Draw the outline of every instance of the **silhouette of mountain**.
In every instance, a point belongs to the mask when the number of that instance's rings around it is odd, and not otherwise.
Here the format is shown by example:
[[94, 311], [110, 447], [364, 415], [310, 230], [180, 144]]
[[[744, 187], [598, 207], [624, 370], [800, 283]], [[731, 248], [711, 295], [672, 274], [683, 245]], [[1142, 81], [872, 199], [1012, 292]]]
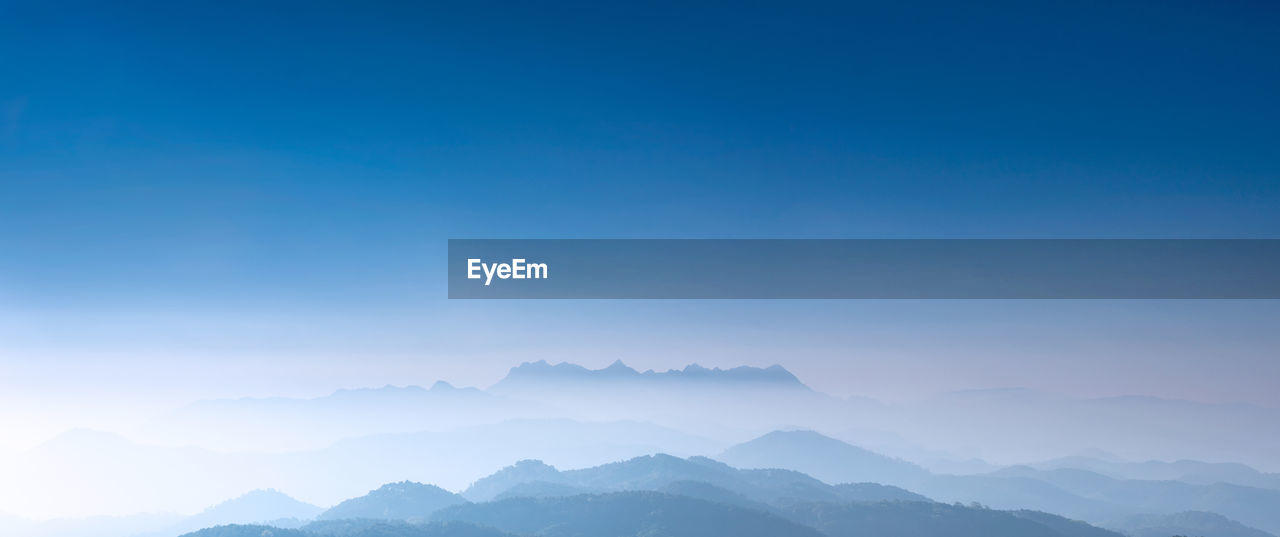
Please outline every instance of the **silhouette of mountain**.
[[1120, 480], [1082, 470], [1059, 470], [1043, 472], [1026, 467], [1015, 467], [992, 474], [975, 476], [936, 476], [921, 484], [917, 490], [939, 501], [979, 502], [1001, 509], [1033, 509], [1051, 512], [1100, 524], [1139, 513], [1174, 513], [1182, 511], [1210, 511], [1260, 529], [1272, 532], [1280, 518], [1275, 506], [1280, 506], [1280, 497], [1276, 491], [1225, 484], [1195, 485], [1174, 481]]
[[970, 476], [931, 476], [926, 472], [885, 462], [883, 458], [839, 441], [809, 432], [776, 432], [727, 450], [721, 457], [736, 466], [789, 468], [836, 480], [848, 475], [841, 473], [862, 468], [891, 468], [893, 472], [881, 472], [880, 478], [886, 482], [911, 483], [910, 490], [943, 502], [979, 502], [1002, 509], [1031, 509], [1062, 514], [1096, 522], [1146, 512], [1171, 513], [1190, 510], [1214, 512], [1269, 532], [1279, 524], [1280, 493], [1276, 491], [1221, 483], [1197, 485], [1173, 481], [1124, 480], [1089, 471], [1065, 468], [1045, 471], [1027, 467], [1010, 467], [989, 474]]
[[1280, 532], [1280, 491], [1222, 483], [1198, 485], [1174, 481], [1123, 480], [1084, 470], [1062, 469], [1043, 471], [1021, 465], [996, 472], [993, 476], [1033, 479], [1050, 484], [1072, 494], [1118, 506], [1130, 512], [1174, 513], [1184, 511], [1209, 511], [1272, 533]]
[[912, 486], [929, 476], [928, 472], [914, 464], [874, 453], [812, 431], [775, 431], [750, 441], [731, 447], [719, 455], [718, 459], [739, 468], [783, 468], [800, 471], [829, 483], [872, 482], [908, 486]]
[[425, 520], [428, 515], [441, 508], [467, 502], [462, 497], [435, 486], [405, 481], [397, 483], [386, 484], [364, 496], [347, 500], [320, 514], [317, 518], [321, 520], [352, 519], [361, 518], [385, 520]]
[[1195, 484], [1205, 484], [1224, 483], [1280, 490], [1280, 474], [1262, 472], [1247, 465], [1236, 463], [1214, 463], [1191, 460], [1130, 462], [1086, 456], [1074, 456], [1054, 459], [1032, 465], [1039, 470], [1074, 469], [1087, 470], [1119, 479], [1146, 480], [1169, 480]]
[[487, 501], [522, 484], [538, 482], [566, 486], [592, 491], [626, 491], [631, 490], [680, 492], [668, 487], [688, 486], [692, 483], [724, 489], [753, 502], [768, 504], [799, 501], [852, 501], [855, 495], [858, 502], [921, 498], [899, 488], [871, 486], [848, 488], [835, 487], [798, 471], [779, 469], [739, 469], [705, 457], [678, 458], [661, 453], [579, 470], [560, 471], [538, 461], [522, 461], [477, 481], [461, 494], [474, 501]]
[[655, 491], [679, 481], [692, 481], [708, 483], [737, 492], [757, 501], [768, 501], [782, 497], [801, 497], [812, 500], [837, 500], [838, 496], [831, 487], [815, 479], [797, 472], [770, 470], [744, 471], [701, 457], [683, 459], [663, 454], [640, 457], [590, 468], [551, 473], [553, 469], [532, 461], [506, 469], [480, 481], [465, 492], [465, 496], [481, 500], [488, 499], [485, 491], [506, 490], [535, 475], [539, 481], [565, 484], [591, 490], [612, 491], [635, 490]]
[[1108, 526], [1124, 532], [1131, 537], [1167, 537], [1173, 535], [1188, 535], [1222, 537], [1275, 537], [1273, 534], [1247, 526], [1218, 514], [1198, 511], [1188, 511], [1165, 515], [1138, 515], [1111, 522]]
[[273, 489], [251, 491], [241, 496], [216, 505], [183, 520], [175, 530], [185, 531], [226, 524], [248, 524], [263, 523], [275, 526], [299, 526], [320, 514], [324, 510], [317, 506], [302, 502]]
[[594, 370], [575, 364], [564, 362], [553, 365], [545, 361], [527, 362], [511, 369], [508, 375], [489, 389], [496, 392], [510, 391], [555, 384], [580, 384], [607, 385], [628, 384], [658, 386], [663, 385], [715, 385], [723, 387], [770, 387], [794, 389], [808, 389], [798, 378], [779, 365], [774, 365], [764, 368], [741, 366], [729, 369], [705, 368], [695, 363], [678, 370], [674, 369], [661, 372], [650, 370], [640, 372], [625, 365], [619, 360], [604, 368]]
[[230, 537], [274, 535], [289, 537], [502, 537], [512, 534], [546, 537], [589, 535], [595, 537], [626, 536], [679, 537], [697, 535], [848, 537], [866, 535], [928, 537], [1118, 537], [1113, 532], [1044, 512], [991, 510], [986, 507], [938, 504], [900, 488], [865, 483], [832, 486], [797, 471], [777, 469], [740, 469], [703, 457], [680, 458], [655, 454], [584, 469], [561, 471], [535, 460], [524, 460], [477, 481], [467, 493], [472, 497], [503, 495], [503, 499], [476, 504], [434, 486], [408, 482], [386, 484], [366, 495], [340, 503], [294, 533], [262, 526], [221, 526], [199, 532], [192, 537]]
[[564, 537], [589, 535], [593, 537], [633, 537], [641, 535], [659, 537], [704, 537], [708, 535], [732, 535], [738, 537], [824, 537], [819, 531], [768, 513], [686, 497], [653, 492], [632, 491], [595, 495], [548, 498], [514, 498], [488, 503], [459, 505], [438, 511], [431, 518], [438, 521], [462, 521], [494, 527], [507, 532], [544, 537]]
[[704, 484], [677, 482], [671, 487], [718, 500], [650, 491], [634, 491], [547, 498], [511, 498], [494, 502], [458, 504], [435, 511], [426, 524], [366, 519], [317, 521], [297, 530], [282, 530], [265, 526], [223, 526], [195, 532], [188, 537], [506, 537], [510, 535], [620, 537], [674, 537], [716, 535], [776, 537], [853, 537], [867, 535], [898, 537], [1119, 537], [1116, 533], [1046, 513], [1023, 511], [997, 511], [981, 507], [898, 501], [832, 503], [797, 502], [781, 508], [756, 504], [733, 492]]

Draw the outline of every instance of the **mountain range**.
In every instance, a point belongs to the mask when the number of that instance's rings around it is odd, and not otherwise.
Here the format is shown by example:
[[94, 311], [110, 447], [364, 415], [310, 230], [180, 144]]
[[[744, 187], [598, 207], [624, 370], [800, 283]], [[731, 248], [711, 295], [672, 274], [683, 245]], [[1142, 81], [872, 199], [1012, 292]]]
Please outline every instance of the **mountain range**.
[[[166, 537], [181, 528], [210, 527], [194, 535], [305, 535], [490, 535], [525, 534], [534, 526], [545, 535], [571, 535], [557, 531], [587, 531], [622, 516], [632, 518], [617, 531], [649, 531], [656, 535], [682, 535], [678, 532], [708, 524], [726, 527], [720, 516], [774, 517], [756, 521], [762, 526], [796, 524], [826, 535], [975, 535], [1116, 536], [1104, 527], [1141, 537], [1167, 532], [1228, 537], [1273, 537], [1275, 491], [1232, 485], [1200, 485], [1171, 481], [1120, 480], [1081, 469], [1038, 470], [1031, 467], [1011, 467], [989, 474], [969, 476], [933, 475], [909, 463], [863, 450], [811, 431], [776, 431], [723, 451], [746, 462], [737, 466], [702, 456], [647, 455], [585, 468], [562, 470], [537, 460], [523, 460], [475, 481], [458, 495], [433, 485], [404, 481], [389, 483], [323, 510], [271, 490], [251, 492], [179, 521], [140, 526], [131, 533], [121, 533], [119, 520], [86, 520], [79, 526], [28, 528], [17, 535]], [[874, 476], [913, 480], [911, 488], [857, 481]], [[682, 514], [674, 520], [641, 516], [654, 510]], [[227, 522], [256, 522], [270, 525], [211, 528]], [[801, 465], [828, 477], [825, 481], [793, 467]]]
[[1227, 483], [1199, 484], [1183, 482], [1118, 479], [1081, 469], [1038, 470], [1027, 466], [1016, 466], [981, 475], [933, 475], [896, 460], [877, 455], [810, 431], [789, 431], [772, 433], [726, 450], [726, 460], [744, 468], [778, 468], [810, 472], [837, 481], [871, 475], [942, 502], [980, 503], [998, 509], [1047, 511], [1131, 531], [1143, 530], [1142, 520], [1158, 520], [1169, 528], [1192, 521], [1191, 517], [1175, 515], [1187, 512], [1211, 512], [1213, 516], [1203, 516], [1185, 528], [1189, 534], [1205, 526], [1238, 533], [1239, 528], [1280, 534], [1280, 491]]
[[[425, 484], [393, 483], [343, 503], [321, 516], [324, 520], [280, 533], [263, 526], [226, 526], [197, 531], [189, 537], [260, 537], [265, 534], [298, 537], [340, 535], [352, 537], [397, 536], [512, 535], [626, 537], [676, 537], [712, 535], [775, 537], [852, 537], [858, 535], [929, 537], [1121, 537], [1117, 533], [1046, 513], [1027, 511], [1000, 511], [978, 506], [940, 504], [892, 487], [849, 487], [829, 485], [798, 472], [775, 470], [742, 470], [708, 459], [654, 455], [579, 470], [561, 471], [533, 461], [522, 462], [476, 482], [465, 495], [478, 499], [500, 489], [512, 490], [528, 483], [560, 482], [575, 487], [564, 495], [509, 495], [501, 499], [468, 502]], [[858, 495], [858, 500], [841, 496], [845, 492]]]
[[[1059, 458], [1099, 448], [1129, 460], [1191, 460], [1230, 461], [1270, 469], [1280, 468], [1280, 410], [1247, 405], [1211, 404], [1146, 397], [1076, 398], [1021, 389], [974, 390], [944, 394], [928, 399], [890, 404], [854, 397], [835, 397], [813, 390], [783, 366], [708, 368], [695, 364], [666, 371], [639, 371], [619, 361], [598, 370], [566, 362], [535, 361], [519, 364], [488, 388], [462, 388], [440, 381], [427, 388], [415, 386], [344, 390], [319, 398], [222, 399], [193, 403], [128, 434], [145, 444], [201, 447], [221, 451], [279, 452], [321, 449], [341, 440], [386, 433], [440, 432], [513, 420], [558, 418], [592, 422], [634, 420], [692, 433], [727, 446], [775, 430], [797, 428], [841, 433], [856, 426], [859, 433], [842, 436], [860, 443], [876, 438], [894, 440], [874, 443], [879, 450], [949, 472], [976, 472], [985, 469], [981, 459], [1001, 464]], [[1233, 476], [1230, 482], [1274, 488], [1278, 478], [1271, 476]], [[1217, 467], [1200, 476], [1189, 470], [1176, 477], [1215, 479], [1229, 469]], [[1166, 479], [1174, 475], [1133, 473], [1110, 474], [1119, 477]], [[1196, 431], [1214, 430], [1212, 438]]]
[[714, 384], [727, 387], [738, 386], [755, 389], [766, 388], [809, 390], [800, 380], [780, 365], [774, 365], [764, 368], [742, 366], [726, 369], [703, 367], [695, 363], [680, 369], [673, 369], [661, 372], [650, 370], [641, 372], [626, 365], [619, 359], [603, 369], [594, 370], [567, 362], [552, 364], [544, 361], [526, 362], [512, 368], [504, 378], [490, 388], [492, 392], [500, 393], [532, 388], [539, 389], [549, 384], [558, 385], [586, 383], [606, 386], [610, 389], [616, 389], [618, 384], [639, 386], [668, 385], [682, 383], [690, 383], [703, 386]]
[[[344, 390], [322, 397], [212, 400], [193, 404], [130, 435], [74, 430], [14, 458], [0, 483], [0, 505], [21, 513], [25, 504], [65, 504], [99, 512], [190, 513], [247, 490], [275, 488], [297, 494], [300, 506], [264, 492], [262, 516], [207, 517], [205, 521], [272, 522], [281, 529], [317, 517], [328, 523], [378, 515], [348, 504], [353, 514], [320, 515], [318, 504], [335, 506], [363, 492], [397, 484], [383, 494], [423, 492], [414, 482], [439, 484], [438, 495], [451, 501], [487, 502], [643, 491], [708, 501], [795, 518], [794, 505], [890, 501], [981, 504], [1010, 515], [1024, 511], [1048, 512], [1131, 533], [1183, 525], [1189, 533], [1280, 533], [1278, 476], [1247, 465], [1167, 457], [1175, 462], [1148, 460], [1162, 454], [1267, 453], [1277, 414], [1272, 409], [1131, 397], [1083, 399], [1019, 390], [983, 390], [946, 394], [930, 400], [892, 404], [831, 396], [810, 389], [783, 367], [704, 368], [695, 364], [669, 371], [638, 371], [619, 362], [601, 369], [541, 361], [520, 364], [490, 388], [461, 388], [448, 384]], [[101, 535], [116, 537], [199, 522], [176, 514], [91, 519]], [[936, 463], [950, 453], [989, 453], [1039, 462], [1009, 466], [973, 459], [949, 466]], [[90, 535], [51, 527], [84, 528], [86, 520], [37, 523], [49, 535]], [[844, 441], [852, 437], [889, 439], [882, 444], [901, 450], [886, 454]], [[383, 520], [430, 526], [425, 513]], [[30, 523], [0, 520], [0, 526], [37, 534]], [[899, 453], [926, 454], [935, 461], [926, 468]], [[814, 512], [835, 517], [852, 513], [821, 506]], [[1137, 462], [1125, 460], [1134, 453], [1151, 454]]]

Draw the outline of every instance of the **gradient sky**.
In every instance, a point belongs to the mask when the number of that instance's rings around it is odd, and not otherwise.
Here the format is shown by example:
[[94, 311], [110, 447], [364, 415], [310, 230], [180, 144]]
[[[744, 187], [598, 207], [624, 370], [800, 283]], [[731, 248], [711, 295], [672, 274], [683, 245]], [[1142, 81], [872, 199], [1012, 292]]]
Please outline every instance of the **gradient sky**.
[[488, 385], [521, 360], [547, 358], [601, 366], [621, 357], [639, 368], [782, 363], [823, 391], [896, 399], [956, 389], [1019, 385], [1092, 396], [1125, 393], [1277, 405], [1280, 306], [1273, 301], [525, 302], [470, 303], [445, 301], [444, 239], [468, 237], [1230, 237], [1273, 238], [1280, 235], [1280, 12], [1265, 2], [957, 6], [952, 3], [641, 5], [462, 3], [454, 6], [310, 3], [271, 8], [236, 2], [0, 5], [0, 361], [0, 418], [33, 439], [71, 424], [106, 425], [193, 398], [246, 395], [317, 395], [339, 387], [433, 382]]

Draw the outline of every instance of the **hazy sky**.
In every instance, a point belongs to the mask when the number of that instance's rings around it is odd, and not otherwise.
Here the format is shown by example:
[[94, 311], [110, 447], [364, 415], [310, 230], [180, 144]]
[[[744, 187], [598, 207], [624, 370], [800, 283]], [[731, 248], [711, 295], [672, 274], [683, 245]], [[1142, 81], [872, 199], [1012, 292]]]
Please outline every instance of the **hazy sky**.
[[0, 6], [4, 77], [0, 90], [0, 413], [22, 445], [67, 424], [106, 424], [195, 398], [242, 395], [317, 395], [342, 386], [429, 383], [439, 378], [486, 386], [522, 359], [570, 360], [600, 367], [619, 357], [640, 368], [781, 363], [826, 392], [899, 399], [956, 389], [1019, 385], [1089, 395], [1128, 393], [1277, 405], [1280, 306], [1273, 301], [565, 302], [450, 302], [445, 299], [445, 238], [477, 237], [1276, 237], [1280, 229], [1280, 71], [1276, 8], [1263, 3], [1047, 7], [1022, 4], [962, 9], [950, 3], [624, 8], [599, 5], [395, 7], [367, 1], [352, 9], [181, 3]]

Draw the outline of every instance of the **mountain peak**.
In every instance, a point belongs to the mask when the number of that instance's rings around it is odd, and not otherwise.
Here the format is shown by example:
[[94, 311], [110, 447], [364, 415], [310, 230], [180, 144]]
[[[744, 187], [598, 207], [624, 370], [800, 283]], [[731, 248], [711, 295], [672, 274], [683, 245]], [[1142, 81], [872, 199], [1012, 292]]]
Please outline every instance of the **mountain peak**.
[[275, 489], [257, 489], [208, 508], [194, 516], [187, 523], [199, 526], [233, 523], [247, 523], [268, 522], [283, 519], [291, 519], [306, 520], [314, 517], [324, 510], [320, 507], [303, 502]]
[[748, 366], [740, 366], [727, 369], [705, 367], [697, 363], [691, 363], [680, 369], [671, 369], [664, 371], [645, 370], [642, 374], [618, 359], [602, 369], [590, 369], [580, 365], [567, 362], [552, 364], [544, 360], [526, 362], [510, 369], [508, 375], [498, 382], [494, 387], [555, 384], [576, 384], [584, 386], [595, 384], [624, 382], [633, 383], [683, 383], [722, 386], [739, 386], [807, 388], [798, 378], [781, 366], [776, 364], [763, 368]]

